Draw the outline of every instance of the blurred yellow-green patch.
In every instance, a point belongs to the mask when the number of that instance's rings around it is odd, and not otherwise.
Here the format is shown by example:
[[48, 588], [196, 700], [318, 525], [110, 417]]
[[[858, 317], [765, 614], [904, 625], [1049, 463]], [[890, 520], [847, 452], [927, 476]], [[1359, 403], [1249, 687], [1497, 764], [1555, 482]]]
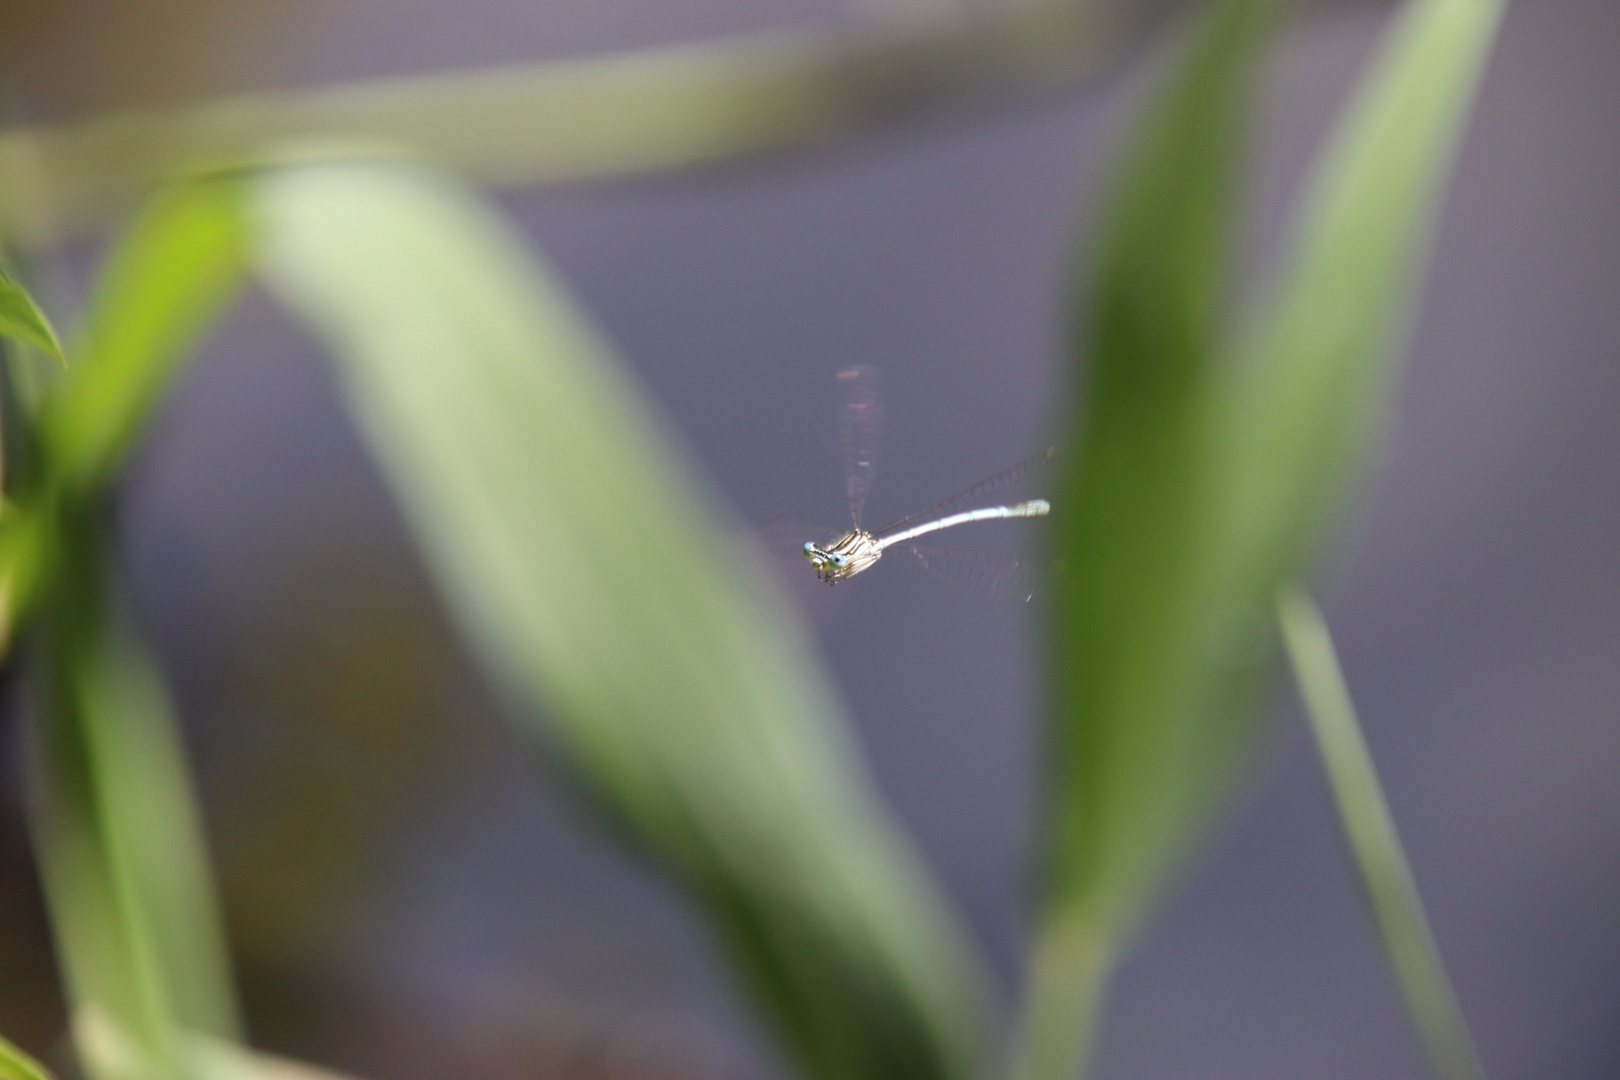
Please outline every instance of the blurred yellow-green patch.
[[27, 291], [0, 267], [0, 334], [28, 344], [64, 365], [67, 361], [60, 342], [53, 327]]
[[0, 1080], [52, 1080], [51, 1074], [39, 1063], [0, 1036]]

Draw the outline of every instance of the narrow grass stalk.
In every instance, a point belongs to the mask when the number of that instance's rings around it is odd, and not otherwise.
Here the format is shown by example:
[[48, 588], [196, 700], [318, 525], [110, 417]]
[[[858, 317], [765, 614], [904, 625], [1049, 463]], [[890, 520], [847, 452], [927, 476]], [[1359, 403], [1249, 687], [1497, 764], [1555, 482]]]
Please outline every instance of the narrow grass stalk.
[[1114, 934], [1095, 917], [1072, 910], [1050, 918], [1042, 929], [1032, 959], [1030, 1003], [1010, 1073], [1013, 1080], [1073, 1080], [1091, 1059], [1097, 1023], [1114, 963], [1115, 947]]
[[1295, 585], [1281, 591], [1278, 601], [1279, 618], [1287, 649], [1338, 810], [1342, 826], [1402, 997], [1435, 1074], [1443, 1080], [1484, 1080], [1484, 1072], [1443, 965], [1391, 815], [1358, 724], [1326, 623], [1309, 595]]

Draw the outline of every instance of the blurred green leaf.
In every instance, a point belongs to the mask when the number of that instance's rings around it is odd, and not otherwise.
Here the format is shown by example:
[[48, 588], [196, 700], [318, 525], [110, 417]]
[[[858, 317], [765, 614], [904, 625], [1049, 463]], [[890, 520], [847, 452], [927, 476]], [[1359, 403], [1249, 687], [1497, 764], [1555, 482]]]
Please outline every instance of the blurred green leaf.
[[38, 349], [64, 365], [66, 361], [60, 342], [52, 326], [27, 291], [0, 267], [0, 333]]
[[837, 138], [880, 120], [1049, 87], [1099, 69], [1121, 44], [1112, 10], [1091, 0], [1036, 0], [981, 7], [942, 6], [939, 15], [833, 34], [802, 29], [509, 66], [339, 84], [304, 92], [248, 95], [174, 110], [126, 111], [53, 127], [0, 132], [0, 231], [40, 233], [41, 222], [17, 215], [31, 205], [16, 178], [49, 176], [49, 206], [68, 229], [93, 224], [157, 181], [198, 160], [263, 161], [267, 143], [298, 143], [296, 155], [347, 157], [357, 141], [414, 149], [481, 182], [509, 185], [585, 181], [706, 165]]
[[236, 1012], [183, 757], [159, 677], [119, 615], [104, 558], [103, 487], [147, 416], [169, 373], [242, 280], [244, 234], [229, 183], [215, 180], [178, 183], [158, 194], [114, 245], [89, 315], [89, 333], [72, 369], [53, 386], [39, 410], [40, 457], [0, 525], [0, 569], [10, 594], [12, 618], [34, 606], [44, 611], [44, 701], [37, 724], [34, 812], [36, 840], [52, 923], [64, 959], [80, 1057], [97, 1080], [171, 1080], [191, 1074], [181, 1031], [235, 1037]]
[[1274, 306], [1235, 350], [1230, 402], [1223, 411], [1232, 464], [1223, 504], [1234, 586], [1255, 613], [1269, 612], [1277, 589], [1303, 562], [1369, 453], [1386, 405], [1386, 384], [1413, 312], [1442, 191], [1506, 0], [1409, 0], [1387, 31], [1383, 45], [1314, 169], [1298, 213], [1294, 239]]
[[1206, 12], [1176, 78], [1156, 109], [1117, 186], [1084, 316], [1082, 352], [1088, 359], [1079, 450], [1054, 499], [1052, 544], [1063, 569], [1053, 623], [1057, 708], [1048, 897], [1054, 908], [1080, 902], [1111, 928], [1129, 923], [1188, 824], [1186, 806], [1204, 762], [1186, 759], [1183, 736], [1200, 719], [1186, 710], [1191, 668], [1199, 660], [1204, 601], [1197, 584], [1207, 562], [1208, 518], [1215, 483], [1211, 405], [1220, 376], [1214, 364], [1231, 295], [1234, 238], [1254, 74], [1279, 4], [1273, 0], [1226, 0]]
[[1277, 303], [1253, 334], [1227, 345], [1220, 325], [1235, 264], [1228, 245], [1243, 98], [1268, 4], [1236, 0], [1218, 9], [1127, 172], [1104, 241], [1089, 331], [1091, 375], [1083, 403], [1082, 454], [1053, 501], [1053, 551], [1063, 570], [1053, 611], [1056, 745], [1048, 852], [1047, 907], [1037, 947], [1027, 1046], [1037, 1077], [1068, 1077], [1079, 1057], [1072, 1028], [1094, 1008], [1114, 953], [1202, 830], [1244, 758], [1259, 717], [1257, 693], [1273, 653], [1269, 614], [1277, 588], [1299, 571], [1365, 451], [1386, 372], [1408, 315], [1436, 202], [1501, 11], [1496, 0], [1413, 0], [1397, 20], [1309, 183]]
[[39, 726], [35, 800], [36, 841], [55, 935], [65, 960], [77, 1044], [85, 1067], [100, 1080], [166, 1080], [190, 1074], [180, 1035], [181, 1028], [231, 1037], [236, 1029], [234, 1004], [207, 878], [206, 857], [193, 811], [183, 756], [158, 676], [127, 629], [107, 612], [102, 575], [88, 562], [90, 545], [100, 543], [93, 527], [62, 529], [65, 562], [46, 622], [47, 700]]
[[1116, 183], [1088, 300], [1081, 303], [1081, 351], [1088, 361], [1076, 456], [1056, 488], [1050, 540], [1057, 572], [1051, 613], [1054, 704], [1042, 923], [1038, 931], [1023, 1046], [1025, 1075], [1042, 1080], [1068, 1080], [1086, 1057], [1090, 1020], [1120, 938], [1180, 851], [1210, 782], [1201, 774], [1214, 763], [1191, 751], [1191, 728], [1205, 719], [1187, 708], [1201, 652], [1205, 597], [1201, 590], [1212, 492], [1214, 365], [1229, 293], [1240, 178], [1255, 70], [1280, 5], [1272, 0], [1226, 0], [1202, 12], [1171, 79]]
[[51, 386], [40, 407], [37, 435], [42, 454], [17, 484], [17, 496], [0, 515], [0, 655], [8, 647], [53, 569], [58, 512], [89, 504], [111, 478], [155, 406], [178, 361], [192, 348], [240, 287], [246, 262], [245, 237], [233, 182], [218, 178], [176, 181], [158, 192], [115, 240], [97, 284], [88, 316], [88, 330], [71, 370]]
[[254, 194], [269, 282], [334, 349], [355, 415], [405, 511], [450, 607], [538, 748], [559, 753], [621, 832], [680, 881], [705, 915], [769, 1017], [811, 1075], [832, 1080], [899, 1080], [977, 1075], [984, 1063], [986, 1019], [977, 964], [912, 851], [870, 792], [811, 642], [789, 619], [731, 518], [702, 483], [625, 372], [556, 286], [509, 234], [458, 190], [429, 177], [375, 167], [316, 166], [264, 176]]
[[151, 197], [109, 253], [91, 302], [86, 339], [74, 352], [77, 361], [44, 404], [41, 428], [46, 478], [60, 494], [80, 494], [105, 481], [143, 425], [178, 360], [187, 355], [240, 287], [247, 254], [236, 185], [230, 178], [200, 178], [173, 182]]
[[0, 515], [0, 657], [8, 656], [21, 618], [32, 605], [46, 560], [45, 555], [51, 531], [48, 516], [37, 507], [8, 505]]
[[1334, 797], [1343, 830], [1363, 885], [1363, 891], [1404, 1000], [1435, 1074], [1443, 1080], [1483, 1080], [1483, 1069], [1445, 970], [1375, 768], [1358, 723], [1327, 625], [1310, 596], [1297, 587], [1284, 588], [1277, 605], [1283, 637]]
[[51, 1075], [42, 1065], [3, 1037], [0, 1037], [0, 1080], [52, 1080]]

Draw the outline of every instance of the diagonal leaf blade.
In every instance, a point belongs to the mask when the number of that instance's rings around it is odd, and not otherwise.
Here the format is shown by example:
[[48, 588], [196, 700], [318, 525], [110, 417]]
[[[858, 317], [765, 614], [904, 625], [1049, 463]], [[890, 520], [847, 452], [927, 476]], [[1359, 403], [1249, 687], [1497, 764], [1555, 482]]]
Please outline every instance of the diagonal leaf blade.
[[1249, 98], [1257, 60], [1280, 5], [1269, 0], [1226, 0], [1204, 11], [1119, 178], [1083, 314], [1082, 351], [1090, 358], [1077, 450], [1054, 495], [1050, 540], [1055, 568], [1051, 626], [1053, 705], [1041, 920], [1035, 942], [1020, 1069], [1038, 1080], [1069, 1080], [1083, 1065], [1093, 1015], [1122, 936], [1187, 842], [1207, 762], [1185, 755], [1186, 705], [1198, 654], [1202, 564], [1213, 478], [1215, 367], [1235, 230]]
[[317, 166], [264, 176], [255, 192], [268, 282], [334, 349], [352, 407], [405, 512], [450, 607], [538, 748], [561, 757], [630, 842], [670, 872], [696, 902], [776, 1028], [812, 1076], [845, 1080], [966, 1077], [982, 1065], [985, 1023], [978, 966], [912, 852], [869, 791], [809, 640], [784, 617], [752, 556], [729, 541], [726, 519], [627, 378], [560, 291], [480, 208], [435, 178], [376, 167]]
[[57, 334], [47, 318], [29, 293], [0, 267], [0, 334], [34, 347], [64, 365], [67, 361]]
[[128, 631], [94, 597], [99, 582], [71, 550], [74, 583], [56, 597], [46, 624], [47, 684], [35, 755], [34, 825], [53, 928], [65, 961], [78, 1048], [86, 1069], [99, 1080], [160, 1080], [191, 1075], [181, 1031], [201, 1031], [228, 1038], [236, 1031], [235, 1010], [179, 742], [156, 673]]
[[0, 1036], [0, 1080], [52, 1080], [49, 1072], [37, 1061], [4, 1038]]
[[246, 263], [246, 241], [235, 182], [227, 176], [176, 181], [154, 194], [119, 238], [107, 258], [93, 298], [85, 343], [75, 351], [80, 360], [44, 405], [41, 433], [49, 479], [63, 491], [87, 491], [108, 478], [146, 419], [173, 370], [238, 292]]
[[154, 198], [115, 244], [89, 316], [90, 332], [73, 368], [53, 386], [38, 411], [38, 455], [0, 527], [0, 566], [13, 620], [35, 607], [43, 612], [41, 706], [36, 729], [31, 810], [52, 925], [64, 959], [80, 1058], [96, 1080], [165, 1080], [192, 1075], [185, 1040], [197, 1031], [228, 1040], [237, 1034], [236, 1010], [182, 752], [159, 676], [118, 611], [106, 561], [101, 501], [104, 490], [173, 370], [240, 282], [245, 238], [230, 185], [223, 181], [178, 182]]
[[53, 384], [40, 406], [37, 435], [42, 457], [20, 481], [15, 501], [0, 516], [0, 655], [7, 648], [52, 572], [52, 557], [58, 548], [57, 511], [65, 504], [80, 506], [97, 495], [115, 474], [177, 366], [235, 295], [245, 266], [246, 237], [233, 184], [223, 177], [177, 181], [155, 194], [114, 242], [102, 271], [88, 317], [88, 332], [70, 372]]
[[1410, 0], [1397, 17], [1331, 141], [1320, 155], [1298, 213], [1295, 245], [1281, 278], [1283, 285], [1267, 317], [1237, 343], [1227, 420], [1233, 463], [1226, 526], [1234, 558], [1234, 580], [1257, 610], [1268, 610], [1275, 591], [1304, 558], [1372, 447], [1390, 375], [1411, 317], [1441, 196], [1506, 0]]

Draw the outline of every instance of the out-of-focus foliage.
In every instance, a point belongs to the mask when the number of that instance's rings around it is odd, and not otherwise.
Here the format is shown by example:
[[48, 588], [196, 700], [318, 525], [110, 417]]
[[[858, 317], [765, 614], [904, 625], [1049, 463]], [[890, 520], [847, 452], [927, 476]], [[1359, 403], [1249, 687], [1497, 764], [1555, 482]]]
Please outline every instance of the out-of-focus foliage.
[[0, 623], [0, 640], [9, 641], [12, 626], [27, 612], [60, 544], [54, 534], [57, 516], [64, 508], [81, 513], [112, 475], [166, 383], [176, 361], [194, 346], [202, 330], [234, 294], [243, 266], [242, 238], [228, 182], [203, 180], [174, 184], [156, 195], [114, 246], [92, 302], [85, 343], [73, 350], [74, 364], [45, 394], [28, 440], [39, 460], [12, 465], [23, 472], [7, 482], [15, 501], [0, 520], [0, 598], [7, 606]]
[[184, 761], [160, 679], [121, 619], [105, 562], [100, 492], [150, 409], [176, 360], [188, 350], [241, 278], [241, 231], [227, 187], [206, 182], [179, 184], [157, 196], [115, 246], [88, 317], [89, 330], [70, 370], [48, 392], [32, 419], [36, 456], [18, 482], [16, 511], [0, 528], [23, 539], [17, 573], [19, 610], [41, 610], [43, 658], [33, 774], [36, 842], [55, 932], [63, 954], [80, 1062], [98, 1080], [150, 1080], [193, 1075], [189, 1040], [196, 1034], [235, 1038], [236, 1009]]
[[[992, 1068], [985, 979], [973, 949], [866, 779], [812, 642], [786, 617], [736, 528], [571, 300], [476, 200], [447, 181], [344, 141], [271, 148], [252, 142], [271, 133], [342, 135], [359, 116], [503, 180], [666, 167], [799, 140], [847, 125], [851, 103], [808, 77], [828, 64], [787, 52], [666, 54], [667, 65], [547, 70], [540, 90], [597, 88], [541, 138], [495, 153], [484, 130], [460, 130], [471, 101], [533, 102], [529, 75], [344, 92], [304, 102], [239, 103], [156, 123], [147, 118], [0, 144], [0, 156], [55, 154], [74, 211], [200, 147], [245, 155], [241, 170], [181, 181], [157, 193], [115, 246], [69, 368], [17, 413], [28, 427], [0, 527], [5, 627], [39, 616], [33, 803], [41, 868], [65, 964], [81, 1063], [95, 1080], [225, 1080], [309, 1072], [243, 1049], [183, 760], [158, 674], [129, 628], [107, 558], [101, 496], [170, 376], [253, 266], [331, 348], [349, 402], [456, 621], [538, 756], [687, 892], [804, 1071], [820, 1080], [968, 1080]], [[1016, 1067], [1027, 1080], [1069, 1080], [1083, 1067], [1092, 1015], [1118, 952], [1193, 844], [1251, 742], [1276, 590], [1296, 574], [1361, 457], [1417, 279], [1429, 220], [1501, 8], [1501, 0], [1410, 0], [1309, 183], [1278, 296], [1249, 327], [1227, 325], [1250, 86], [1283, 0], [1223, 0], [1202, 12], [1119, 180], [1084, 308], [1086, 378], [1073, 465], [1054, 496], [1053, 751], [1032, 982]], [[59, 354], [54, 334], [22, 289], [0, 280], [0, 332]], [[999, 46], [1011, 72], [1048, 73], [1084, 52], [1073, 39], [1033, 52], [1035, 21]], [[918, 71], [957, 71], [964, 57], [926, 34]], [[872, 71], [871, 101], [892, 101], [886, 69]], [[1076, 10], [1057, 4], [1004, 12], [1016, 20]], [[863, 86], [857, 63], [836, 87]]]
[[317, 166], [265, 175], [254, 186], [265, 270], [272, 285], [334, 347], [354, 410], [460, 623], [541, 752], [558, 753], [610, 821], [680, 882], [707, 916], [755, 995], [811, 1075], [830, 1078], [967, 1077], [983, 1068], [986, 1043], [980, 980], [971, 952], [909, 850], [868, 789], [811, 643], [773, 611], [768, 584], [717, 501], [703, 489], [608, 352], [550, 280], [509, 240], [509, 229], [445, 183], [395, 169]]
[[1305, 565], [1314, 540], [1359, 463], [1418, 277], [1430, 219], [1502, 7], [1496, 0], [1411, 0], [1396, 22], [1312, 175], [1278, 295], [1253, 328], [1234, 333], [1221, 325], [1236, 264], [1226, 249], [1238, 188], [1233, 182], [1245, 84], [1258, 53], [1247, 45], [1269, 16], [1270, 0], [1232, 0], [1214, 9], [1148, 124], [1133, 165], [1124, 171], [1098, 262], [1083, 353], [1088, 361], [1078, 462], [1053, 498], [1053, 551], [1062, 566], [1053, 614], [1054, 727], [1044, 924], [1036, 948], [1028, 1053], [1035, 1076], [1068, 1077], [1084, 1052], [1084, 1031], [1064, 1027], [1063, 1018], [1092, 1010], [1113, 956], [1199, 833], [1242, 758], [1259, 715], [1255, 692], [1273, 653], [1268, 625], [1275, 592]]
[[51, 1080], [50, 1075], [41, 1064], [0, 1036], [0, 1080]]
[[1206, 571], [1212, 462], [1212, 367], [1231, 286], [1231, 251], [1254, 74], [1280, 5], [1272, 0], [1224, 0], [1202, 14], [1168, 88], [1145, 124], [1118, 179], [1087, 296], [1076, 305], [1085, 327], [1076, 348], [1087, 372], [1074, 461], [1054, 490], [1051, 547], [1056, 565], [1049, 658], [1054, 694], [1041, 923], [1035, 945], [1024, 1046], [1026, 1075], [1054, 1079], [1072, 1074], [1084, 1056], [1089, 1022], [1121, 936], [1185, 845], [1185, 835], [1214, 778], [1206, 718], [1187, 699], [1207, 611], [1200, 578]]
[[[206, 879], [205, 863], [187, 798], [189, 786], [160, 685], [138, 647], [91, 591], [106, 586], [100, 575], [82, 561], [90, 552], [73, 551], [69, 563], [75, 583], [55, 596], [46, 622], [51, 666], [37, 738], [35, 778], [36, 839], [56, 936], [62, 944], [80, 1061], [96, 1080], [157, 1080], [190, 1075], [184, 1030], [234, 1034], [234, 1010]], [[57, 536], [69, 549], [100, 541], [90, 529], [60, 531]]]
[[[1050, 87], [1096, 71], [1119, 47], [1110, 7], [1091, 0], [1037, 0], [972, 9], [943, 4], [931, 17], [902, 19], [850, 35], [794, 30], [595, 57], [358, 83], [306, 92], [248, 95], [184, 108], [118, 111], [75, 123], [0, 133], [0, 226], [35, 236], [52, 227], [79, 229], [117, 213], [131, 196], [199, 160], [263, 161], [270, 143], [296, 141], [295, 156], [349, 159], [363, 146], [409, 147], [480, 181], [525, 186], [683, 169], [832, 139], [883, 119]], [[53, 223], [12, 218], [38, 199], [20, 197], [48, 182]]]
[[65, 364], [62, 348], [54, 330], [31, 296], [4, 271], [0, 268], [0, 333], [30, 345]]
[[236, 1006], [184, 758], [158, 674], [125, 624], [105, 559], [101, 492], [181, 356], [186, 354], [241, 281], [247, 239], [231, 182], [206, 180], [176, 184], [156, 196], [114, 247], [71, 370], [52, 386], [30, 419], [36, 453], [17, 485], [17, 502], [0, 526], [11, 582], [25, 581], [23, 613], [39, 611], [43, 660], [31, 768], [35, 836], [51, 917], [64, 962], [80, 1064], [96, 1080], [241, 1080], [324, 1076], [319, 1071], [239, 1049]]

